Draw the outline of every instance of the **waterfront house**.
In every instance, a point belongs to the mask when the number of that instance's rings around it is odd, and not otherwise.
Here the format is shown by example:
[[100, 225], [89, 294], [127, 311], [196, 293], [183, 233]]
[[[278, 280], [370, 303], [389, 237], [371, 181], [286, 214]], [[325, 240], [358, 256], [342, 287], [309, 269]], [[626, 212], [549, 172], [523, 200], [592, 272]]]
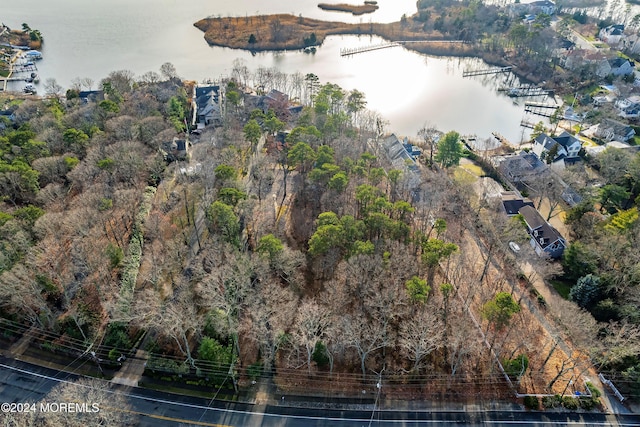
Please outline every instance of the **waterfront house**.
[[521, 152], [517, 154], [504, 156], [496, 156], [491, 159], [493, 164], [504, 179], [516, 185], [522, 182], [528, 181], [535, 177], [541, 176], [550, 172], [547, 165], [543, 162], [533, 153]]
[[[407, 149], [406, 145], [402, 143], [394, 133], [380, 142], [381, 147], [391, 162], [394, 169], [405, 170], [403, 169], [417, 170], [417, 164], [415, 159]], [[409, 141], [405, 139], [407, 145]]]
[[85, 103], [94, 102], [99, 102], [103, 100], [104, 100], [104, 92], [100, 90], [91, 90], [87, 91], [81, 91], [78, 93], [78, 97], [81, 101]]
[[258, 109], [266, 113], [272, 108], [279, 118], [286, 114], [296, 113], [296, 108], [292, 111], [290, 107], [288, 95], [275, 89], [274, 89], [265, 95], [249, 95], [245, 96], [245, 103], [251, 111], [253, 109]]
[[624, 25], [620, 24], [611, 25], [604, 28], [599, 31], [598, 36], [602, 41], [606, 43], [610, 46], [618, 46], [624, 37]]
[[503, 209], [509, 217], [514, 216], [519, 214], [519, 211], [522, 207], [527, 206], [534, 207], [533, 201], [527, 198], [523, 198], [518, 192], [514, 191], [505, 191], [500, 194]]
[[14, 123], [16, 119], [15, 113], [14, 113], [18, 106], [14, 106], [8, 109], [0, 110], [0, 130], [4, 130], [5, 129], [10, 125]]
[[607, 57], [602, 52], [582, 49], [573, 49], [566, 54], [565, 56], [561, 57], [561, 65], [566, 69], [574, 71], [584, 67], [592, 67], [594, 72], [600, 62], [607, 61]]
[[222, 117], [220, 105], [220, 87], [217, 85], [210, 85], [206, 86], [195, 86], [192, 102], [192, 108], [193, 112], [192, 125], [199, 129], [201, 129], [209, 125], [218, 126], [222, 126]]
[[527, 230], [530, 236], [530, 244], [535, 251], [539, 256], [548, 257], [556, 259], [561, 257], [567, 245], [566, 242], [559, 232], [547, 222], [545, 221], [536, 209], [530, 206], [524, 206], [518, 211], [523, 218], [527, 227]]
[[565, 131], [557, 137], [550, 137], [542, 132], [534, 141], [534, 144], [532, 150], [539, 158], [549, 164], [561, 161], [564, 163], [564, 159], [569, 159], [578, 157], [579, 152], [581, 148], [581, 143], [577, 138]]

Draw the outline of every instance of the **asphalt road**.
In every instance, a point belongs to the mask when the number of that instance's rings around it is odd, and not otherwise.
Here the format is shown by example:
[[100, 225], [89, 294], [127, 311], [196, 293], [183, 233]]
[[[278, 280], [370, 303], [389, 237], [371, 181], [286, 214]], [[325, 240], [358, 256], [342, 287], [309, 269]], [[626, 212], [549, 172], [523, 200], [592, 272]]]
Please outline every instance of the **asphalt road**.
[[[592, 414], [507, 411], [498, 410], [471, 412], [461, 410], [415, 411], [374, 411], [372, 407], [366, 410], [312, 409], [278, 405], [257, 405], [212, 401], [137, 388], [123, 387], [115, 391], [127, 395], [133, 413], [141, 426], [165, 426], [186, 425], [213, 426], [263, 426], [267, 427], [286, 426], [298, 427], [333, 426], [428, 426], [437, 425], [550, 426], [640, 426], [640, 416]], [[36, 402], [43, 398], [49, 390], [61, 381], [73, 381], [77, 376], [17, 361], [0, 358], [0, 403], [23, 402]], [[103, 408], [100, 410], [117, 410], [117, 408]]]

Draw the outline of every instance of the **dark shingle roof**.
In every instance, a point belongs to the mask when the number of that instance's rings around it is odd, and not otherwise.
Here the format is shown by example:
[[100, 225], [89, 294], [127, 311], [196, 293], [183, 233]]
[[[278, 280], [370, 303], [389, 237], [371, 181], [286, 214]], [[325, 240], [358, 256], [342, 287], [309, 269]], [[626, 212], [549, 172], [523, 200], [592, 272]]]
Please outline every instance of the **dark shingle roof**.
[[535, 230], [541, 227], [546, 224], [546, 222], [535, 208], [527, 205], [520, 208], [519, 212], [523, 217], [528, 226], [531, 230]]

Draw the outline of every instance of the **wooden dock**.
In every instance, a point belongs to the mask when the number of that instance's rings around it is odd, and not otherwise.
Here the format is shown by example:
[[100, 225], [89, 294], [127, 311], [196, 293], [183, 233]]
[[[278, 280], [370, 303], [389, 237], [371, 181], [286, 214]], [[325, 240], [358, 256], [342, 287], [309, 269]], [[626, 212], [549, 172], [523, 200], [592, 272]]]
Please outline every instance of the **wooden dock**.
[[509, 97], [519, 98], [520, 97], [530, 97], [549, 96], [553, 96], [553, 91], [546, 90], [542, 88], [535, 86], [521, 86], [517, 87], [501, 87], [497, 91], [506, 92]]
[[401, 46], [399, 42], [388, 42], [375, 45], [369, 45], [360, 47], [352, 48], [340, 48], [340, 56], [344, 57], [366, 52], [388, 48], [397, 46]]
[[462, 40], [402, 40], [400, 41], [387, 42], [374, 45], [370, 45], [354, 48], [342, 48], [340, 51], [340, 56], [349, 56], [361, 53], [382, 49], [398, 46], [402, 46], [406, 44], [418, 43], [441, 44], [456, 44], [467, 43]]
[[555, 115], [559, 107], [557, 106], [538, 103], [530, 103], [526, 102], [524, 108], [525, 112], [540, 116], [549, 118]]
[[535, 129], [537, 123], [533, 123], [533, 122], [522, 119], [520, 125], [522, 127], [531, 129]]
[[513, 144], [506, 138], [499, 133], [495, 131], [491, 133], [501, 144], [510, 148], [518, 148], [518, 146], [514, 144]]
[[514, 67], [509, 66], [507, 67], [495, 68], [487, 69], [467, 70], [463, 71], [463, 77], [467, 77], [487, 75], [503, 73], [507, 73], [511, 71]]
[[2, 91], [6, 93], [8, 81], [16, 81], [12, 79], [24, 80], [26, 78], [17, 78], [12, 76], [14, 72], [15, 63], [22, 57], [23, 52], [20, 50], [16, 50], [14, 54], [9, 62], [9, 72], [7, 76], [8, 77], [0, 78], [2, 82]]

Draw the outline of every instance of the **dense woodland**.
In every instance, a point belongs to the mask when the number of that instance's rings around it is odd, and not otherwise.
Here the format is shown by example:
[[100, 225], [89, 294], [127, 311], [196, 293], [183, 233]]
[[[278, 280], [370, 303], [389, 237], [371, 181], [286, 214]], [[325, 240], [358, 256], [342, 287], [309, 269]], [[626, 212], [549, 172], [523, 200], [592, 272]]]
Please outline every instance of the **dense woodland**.
[[[523, 231], [518, 224], [472, 203], [471, 190], [449, 173], [464, 153], [455, 131], [435, 142], [429, 129], [423, 131], [426, 152], [435, 147], [432, 166], [392, 168], [381, 145], [385, 121], [366, 109], [364, 94], [319, 81], [313, 74], [289, 76], [268, 68], [251, 73], [241, 62], [235, 62], [231, 80], [224, 83], [224, 125], [192, 136], [188, 161], [170, 162], [162, 152], [164, 144], [183, 134], [190, 107], [191, 83], [183, 83], [168, 64], [160, 74], [148, 73], [138, 79], [126, 71], [113, 72], [100, 83], [105, 100], [82, 102], [73, 88], [62, 98], [51, 81], [48, 99], [3, 99], [4, 107], [14, 109], [15, 122], [5, 121], [1, 135], [0, 185], [4, 196], [0, 217], [0, 314], [8, 326], [37, 328], [41, 333], [35, 341], [41, 348], [78, 355], [91, 346], [113, 360], [134, 347], [151, 352], [147, 370], [218, 378], [241, 385], [263, 374], [284, 390], [351, 393], [373, 385], [383, 374], [393, 395], [409, 397], [435, 396], [451, 399], [509, 396], [508, 376], [516, 390], [563, 394], [571, 386], [595, 365], [633, 375], [637, 352], [637, 287], [634, 283], [637, 221], [622, 221], [623, 213], [607, 219], [586, 210], [569, 215], [577, 238], [565, 263], [567, 279], [583, 277], [588, 265], [591, 279], [580, 279], [573, 297], [581, 307], [601, 310], [614, 306], [603, 321], [617, 321], [606, 328], [588, 320], [571, 325], [576, 316], [590, 316], [573, 303], [549, 309], [566, 331], [558, 337], [543, 326], [544, 311], [530, 295], [505, 244]], [[267, 111], [252, 108], [248, 86], [278, 89], [305, 105], [296, 116], [277, 102]], [[587, 220], [603, 223], [591, 232], [579, 232]], [[602, 285], [597, 296], [590, 291], [597, 275]], [[564, 342], [565, 333], [581, 347], [574, 350]], [[566, 405], [594, 406], [594, 401], [582, 399]], [[635, 310], [615, 301], [636, 301]], [[612, 252], [595, 249], [605, 241]], [[492, 354], [505, 366], [501, 372]], [[564, 402], [551, 400], [544, 405], [553, 406]]]

